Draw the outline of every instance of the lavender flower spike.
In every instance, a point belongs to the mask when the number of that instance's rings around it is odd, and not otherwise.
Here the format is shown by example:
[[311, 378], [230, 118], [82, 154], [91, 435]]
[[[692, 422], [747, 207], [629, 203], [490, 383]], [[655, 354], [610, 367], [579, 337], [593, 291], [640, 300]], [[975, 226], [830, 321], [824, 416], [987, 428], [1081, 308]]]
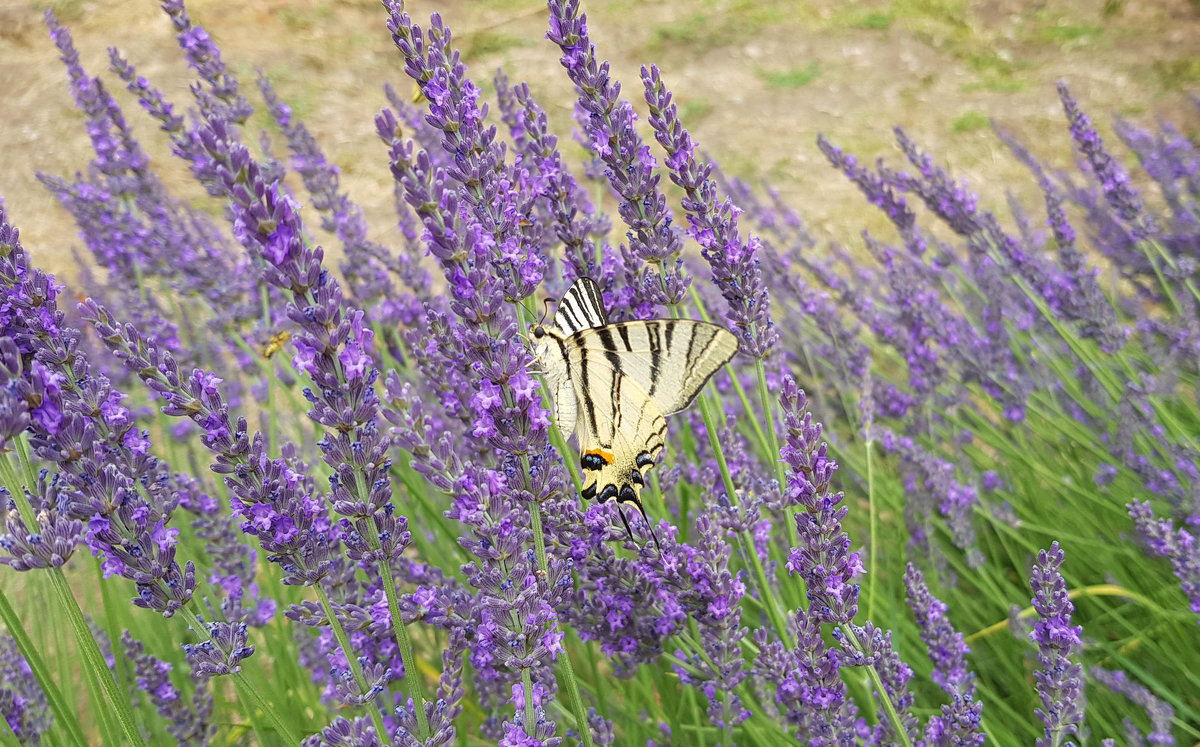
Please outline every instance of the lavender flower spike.
[[973, 700], [975, 691], [974, 674], [967, 667], [965, 659], [970, 651], [961, 634], [954, 629], [946, 616], [948, 605], [931, 595], [922, 574], [913, 564], [909, 563], [904, 577], [907, 599], [920, 629], [920, 637], [927, 647], [934, 669], [931, 676], [934, 682], [953, 698], [952, 704], [942, 706], [941, 716], [931, 716], [925, 732], [926, 741], [931, 744], [982, 745], [986, 736], [980, 730], [983, 704]]
[[[1131, 702], [1144, 708], [1151, 723], [1152, 732], [1144, 740], [1151, 744], [1164, 745], [1171, 745], [1175, 744], [1171, 723], [1175, 716], [1174, 707], [1158, 698], [1146, 687], [1129, 679], [1126, 673], [1121, 671], [1111, 671], [1095, 667], [1089, 668], [1088, 676], [1107, 687], [1113, 692], [1122, 695]], [[1143, 738], [1130, 718], [1125, 718], [1124, 723], [1130, 744], [1136, 743]]]
[[1030, 636], [1039, 647], [1038, 660], [1042, 668], [1034, 674], [1042, 706], [1036, 713], [1045, 725], [1044, 735], [1037, 740], [1038, 747], [1053, 747], [1075, 743], [1063, 740], [1073, 734], [1078, 734], [1084, 711], [1084, 696], [1080, 665], [1071, 661], [1082, 647], [1081, 626], [1071, 626], [1071, 615], [1074, 609], [1067, 592], [1066, 583], [1059, 571], [1065, 556], [1056, 540], [1049, 550], [1040, 551], [1031, 576], [1031, 585], [1034, 592], [1033, 604], [1039, 618]]
[[1149, 503], [1134, 501], [1127, 506], [1138, 533], [1146, 544], [1151, 555], [1167, 558], [1171, 563], [1175, 574], [1181, 583], [1181, 587], [1189, 601], [1191, 611], [1200, 616], [1200, 546], [1194, 534], [1183, 528], [1176, 529], [1170, 520], [1157, 518]]
[[650, 122], [658, 141], [668, 153], [667, 163], [672, 181], [686, 191], [682, 204], [689, 222], [688, 234], [700, 244], [702, 254], [712, 269], [714, 282], [730, 306], [728, 317], [742, 342], [743, 350], [757, 358], [765, 358], [779, 338], [771, 318], [769, 294], [761, 272], [759, 257], [761, 242], [755, 235], [743, 240], [738, 231], [738, 218], [742, 211], [727, 198], [721, 201], [711, 163], [697, 161], [694, 142], [679, 119], [677, 109], [656, 65], [649, 68], [643, 66], [641, 72], [647, 102], [650, 108]]
[[1091, 120], [1080, 108], [1064, 82], [1059, 81], [1058, 90], [1070, 127], [1070, 134], [1098, 180], [1105, 198], [1113, 210], [1130, 228], [1135, 239], [1150, 238], [1159, 232], [1125, 169], [1106, 150], [1102, 139], [1093, 126]]
[[[546, 37], [559, 46], [563, 53], [560, 61], [579, 93], [578, 103], [589, 115], [586, 135], [590, 149], [603, 163], [611, 185], [620, 197], [619, 213], [630, 229], [629, 238], [631, 252], [645, 263], [638, 275], [636, 300], [640, 303], [677, 305], [683, 301], [690, 284], [690, 278], [681, 265], [682, 234], [672, 223], [664, 195], [658, 188], [659, 176], [653, 172], [657, 164], [648, 147], [637, 134], [635, 113], [629, 101], [620, 98], [620, 85], [609, 77], [609, 62], [598, 62], [588, 32], [585, 15], [579, 14], [579, 0], [550, 0], [550, 29]], [[648, 268], [652, 266], [658, 269], [658, 278]]]
[[214, 705], [213, 696], [198, 683], [190, 705], [171, 681], [169, 675], [173, 665], [147, 653], [142, 642], [133, 638], [129, 631], [125, 631], [120, 639], [126, 656], [132, 662], [138, 686], [149, 698], [158, 712], [167, 722], [167, 732], [182, 745], [201, 747], [208, 745], [216, 735], [217, 725], [211, 718]]

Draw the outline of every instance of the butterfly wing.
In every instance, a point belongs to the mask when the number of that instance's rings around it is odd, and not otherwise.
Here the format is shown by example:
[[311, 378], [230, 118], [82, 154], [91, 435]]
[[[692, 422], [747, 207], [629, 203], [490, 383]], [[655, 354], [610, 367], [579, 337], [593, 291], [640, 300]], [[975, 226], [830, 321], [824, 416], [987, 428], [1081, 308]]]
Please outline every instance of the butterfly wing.
[[605, 326], [608, 321], [599, 287], [594, 281], [585, 276], [575, 281], [559, 301], [554, 320], [555, 325], [566, 335], [571, 335], [585, 329]]
[[548, 387], [553, 399], [556, 425], [565, 438], [569, 438], [576, 428], [577, 414], [577, 400], [576, 389], [572, 383], [569, 368], [569, 359], [564, 341], [556, 335], [544, 335], [537, 345], [536, 352], [539, 364], [546, 377]]
[[580, 372], [577, 430], [582, 462], [586, 477], [581, 493], [583, 499], [612, 500], [635, 505], [645, 519], [645, 513], [640, 498], [646, 472], [655, 464], [665, 447], [666, 421], [656, 402], [643, 391], [634, 380], [603, 366], [589, 369], [585, 366]]
[[577, 332], [572, 337], [587, 354], [588, 358], [631, 379], [655, 402], [664, 414], [672, 414], [690, 406], [708, 379], [735, 355], [739, 346], [736, 336], [718, 325], [698, 321], [663, 319], [614, 323]]
[[664, 415], [688, 408], [710, 377], [738, 351], [737, 337], [718, 325], [690, 320], [656, 320], [609, 323], [598, 286], [589, 278], [579, 278], [561, 299], [555, 317], [556, 333], [545, 335], [539, 354], [555, 395], [559, 425], [565, 435], [573, 429], [578, 437], [586, 478], [581, 494], [583, 498], [634, 504], [645, 519], [645, 512], [639, 497], [648, 470], [657, 462], [665, 447], [666, 423]]

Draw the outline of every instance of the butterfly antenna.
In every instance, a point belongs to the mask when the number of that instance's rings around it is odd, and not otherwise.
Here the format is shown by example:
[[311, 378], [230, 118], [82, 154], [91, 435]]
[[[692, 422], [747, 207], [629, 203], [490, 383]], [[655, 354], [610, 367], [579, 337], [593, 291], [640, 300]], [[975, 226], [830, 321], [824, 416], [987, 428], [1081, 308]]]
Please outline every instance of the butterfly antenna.
[[544, 299], [543, 304], [542, 314], [539, 320], [539, 324], [544, 324], [546, 319], [549, 314], [549, 305], [553, 300], [556, 304], [558, 299], [553, 299], [549, 297]]

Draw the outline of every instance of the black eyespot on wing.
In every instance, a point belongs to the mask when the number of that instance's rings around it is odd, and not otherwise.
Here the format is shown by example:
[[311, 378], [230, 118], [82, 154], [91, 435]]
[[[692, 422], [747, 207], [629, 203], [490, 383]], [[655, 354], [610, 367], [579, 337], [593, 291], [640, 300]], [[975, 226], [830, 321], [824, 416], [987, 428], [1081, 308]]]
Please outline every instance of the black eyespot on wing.
[[598, 500], [601, 502], [607, 502], [618, 495], [618, 489], [613, 483], [605, 486], [601, 492], [600, 492]]
[[640, 505], [637, 494], [633, 487], [629, 485], [626, 485], [620, 489], [618, 500], [622, 502], [636, 503]]
[[604, 457], [595, 453], [587, 453], [582, 456], [581, 461], [583, 468], [592, 471], [596, 471], [601, 469], [608, 464]]
[[644, 479], [641, 472], [635, 470], [631, 472], [630, 481], [640, 486], [644, 486]]
[[648, 452], [641, 452], [636, 458], [636, 464], [639, 468], [643, 468], [654, 465], [654, 461]]
[[595, 482], [583, 488], [581, 492], [581, 497], [586, 500], [590, 500], [596, 497], [597, 488]]

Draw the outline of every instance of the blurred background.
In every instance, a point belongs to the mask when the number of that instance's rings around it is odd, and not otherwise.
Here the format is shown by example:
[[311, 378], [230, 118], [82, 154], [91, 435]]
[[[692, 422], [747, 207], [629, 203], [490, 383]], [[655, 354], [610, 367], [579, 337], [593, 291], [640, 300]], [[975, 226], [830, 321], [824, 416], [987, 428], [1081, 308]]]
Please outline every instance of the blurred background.
[[[1012, 131], [1052, 163], [1069, 163], [1070, 145], [1054, 84], [1062, 78], [1106, 135], [1116, 114], [1144, 124], [1165, 115], [1195, 139], [1200, 130], [1200, 0], [1045, 0], [1041, 2], [942, 0], [635, 0], [584, 2], [598, 57], [612, 61], [613, 73], [644, 114], [638, 71], [642, 64], [658, 63], [691, 133], [728, 174], [771, 183], [804, 216], [817, 236], [858, 246], [861, 228], [881, 229], [884, 224], [816, 149], [817, 132], [864, 159], [898, 159], [891, 128], [901, 126], [958, 178], [966, 179], [986, 207], [1003, 211], [1007, 189], [1027, 198], [1035, 216], [1042, 215], [1036, 185], [994, 137], [991, 120]], [[62, 176], [86, 168], [91, 153], [79, 112], [73, 108], [64, 70], [41, 20], [47, 6], [70, 28], [88, 73], [104, 76], [167, 184], [205, 210], [220, 211], [168, 152], [165, 138], [108, 71], [107, 47], [115, 46], [178, 106], [186, 105], [191, 77], [175, 44], [169, 21], [154, 2], [3, 1], [0, 8], [0, 193], [34, 260], [69, 283], [78, 275], [71, 249], [80, 245], [71, 219], [34, 178], [37, 170]], [[343, 173], [343, 184], [366, 211], [375, 239], [387, 245], [393, 236], [392, 184], [383, 147], [374, 134], [373, 116], [385, 102], [381, 87], [389, 81], [408, 97], [413, 91], [385, 25], [385, 13], [375, 0], [305, 0], [250, 3], [190, 0], [191, 17], [215, 38], [248, 97], [258, 104], [253, 71], [261, 67]], [[571, 141], [573, 93], [553, 47], [545, 38], [547, 8], [534, 0], [413, 1], [407, 5], [415, 19], [439, 11], [452, 30], [470, 74], [490, 94], [496, 68], [529, 83], [574, 164], [583, 151]], [[260, 113], [253, 124], [268, 126]]]

